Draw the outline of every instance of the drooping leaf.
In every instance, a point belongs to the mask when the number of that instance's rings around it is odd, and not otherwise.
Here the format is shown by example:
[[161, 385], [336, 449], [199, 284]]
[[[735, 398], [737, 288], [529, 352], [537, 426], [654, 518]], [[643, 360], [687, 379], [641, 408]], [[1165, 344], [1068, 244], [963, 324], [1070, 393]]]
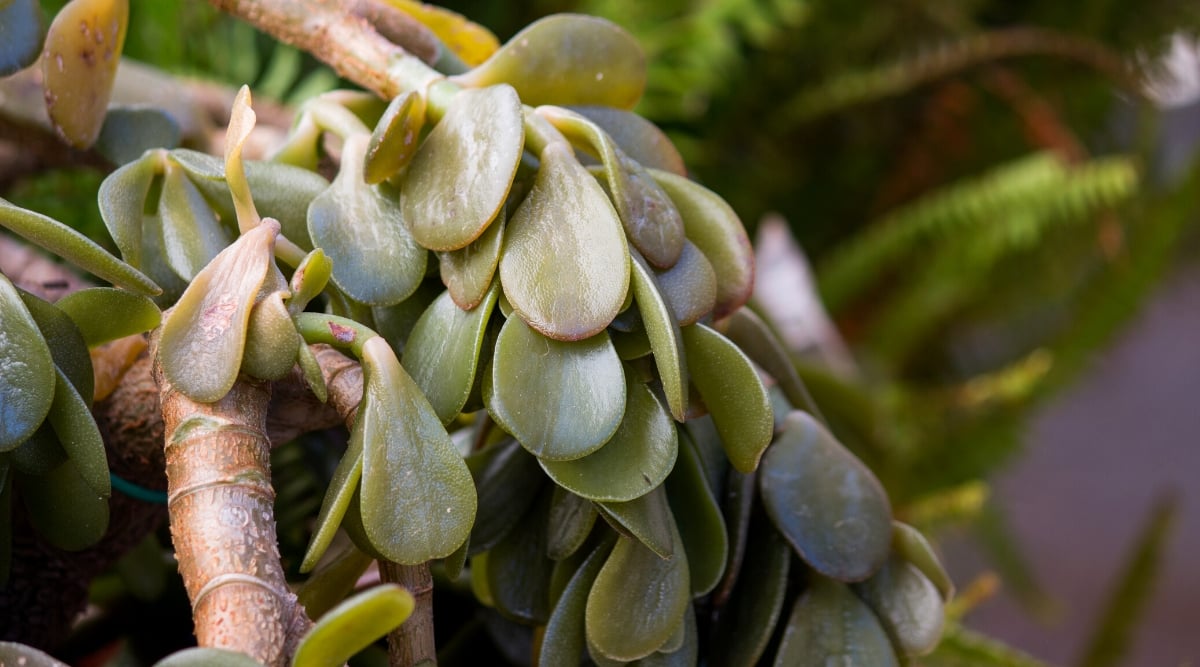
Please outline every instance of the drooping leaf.
[[403, 216], [418, 243], [434, 251], [448, 251], [463, 248], [478, 237], [498, 216], [508, 194], [520, 162], [524, 141], [524, 130], [521, 101], [511, 86], [499, 85], [459, 93], [442, 119], [422, 142], [405, 175], [400, 200]]
[[684, 229], [682, 219], [668, 196], [641, 165], [627, 156], [600, 127], [583, 116], [559, 107], [540, 107], [536, 112], [547, 119], [575, 145], [601, 160], [603, 174], [611, 200], [618, 213], [627, 237], [634, 247], [656, 268], [669, 268], [678, 261], [684, 239]]
[[891, 640], [894, 648], [902, 655], [911, 656], [925, 655], [934, 649], [941, 637], [945, 618], [941, 597], [936, 587], [913, 565], [893, 555], [872, 577], [854, 586], [854, 590], [875, 613]]
[[394, 584], [383, 584], [371, 588], [345, 601], [324, 615], [301, 640], [292, 662], [293, 667], [340, 667], [351, 657], [403, 623], [411, 614], [415, 606], [414, 598], [406, 589]]
[[356, 420], [363, 420], [364, 444], [361, 512], [366, 535], [374, 545], [392, 561], [403, 564], [415, 564], [450, 555], [467, 539], [476, 514], [476, 494], [469, 471], [453, 445], [440, 420], [416, 384], [403, 369], [384, 339], [376, 336], [362, 345], [365, 376], [364, 398]]
[[594, 335], [606, 327], [621, 309], [629, 286], [629, 252], [619, 218], [600, 186], [576, 160], [569, 146], [559, 141], [545, 147], [540, 156], [541, 164], [531, 191], [509, 221], [499, 266], [504, 293], [517, 313], [531, 326], [546, 335], [559, 340], [578, 340]]
[[663, 559], [638, 541], [623, 537], [619, 539], [597, 577], [588, 596], [585, 617], [587, 643], [605, 656], [616, 660], [631, 661], [648, 656], [663, 645], [677, 630], [691, 601], [688, 562], [673, 522], [668, 522], [675, 557]]
[[158, 356], [165, 375], [175, 387], [194, 400], [201, 402], [214, 402], [226, 394], [236, 380], [241, 364], [251, 309], [271, 266], [275, 238], [279, 230], [279, 224], [268, 219], [224, 250], [195, 277], [163, 324]]
[[161, 290], [151, 279], [129, 265], [117, 259], [85, 236], [71, 228], [44, 215], [18, 207], [0, 198], [0, 225], [32, 243], [97, 276], [114, 284], [139, 293], [149, 295], [158, 294]]
[[713, 318], [720, 319], [742, 306], [750, 298], [754, 282], [753, 251], [743, 225], [731, 207], [719, 196], [707, 189], [681, 176], [664, 171], [650, 170], [653, 177], [673, 201], [683, 220], [687, 239], [696, 245], [710, 262], [717, 278], [717, 296]]
[[71, 0], [59, 11], [47, 32], [42, 62], [43, 83], [48, 113], [55, 128], [66, 141], [76, 148], [86, 148], [94, 142], [101, 129], [123, 47], [129, 14], [129, 0]]
[[812, 404], [812, 400], [797, 371], [787, 350], [763, 320], [755, 313], [747, 308], [741, 308], [729, 315], [725, 323], [725, 335], [732, 341], [776, 381], [791, 404], [798, 407], [807, 407]]
[[413, 91], [405, 91], [391, 100], [372, 133], [363, 161], [362, 172], [366, 183], [373, 185], [381, 183], [396, 174], [408, 164], [416, 153], [420, 131], [425, 119], [425, 102], [422, 96]]
[[158, 211], [160, 216], [167, 263], [176, 274], [186, 281], [190, 281], [218, 254], [231, 243], [229, 234], [218, 220], [215, 213], [199, 191], [185, 175], [184, 171], [175, 160], [167, 159], [163, 179]]
[[597, 576], [607, 560], [613, 545], [611, 538], [597, 546], [574, 572], [558, 599], [547, 623], [539, 654], [539, 665], [576, 665], [581, 664], [586, 646], [585, 633], [585, 611], [588, 597]]
[[135, 161], [150, 149], [159, 148], [170, 149], [179, 146], [182, 132], [178, 122], [164, 110], [152, 107], [135, 106], [131, 107], [114, 107], [108, 110], [96, 141], [94, 149], [115, 165], [122, 165]]
[[541, 459], [566, 460], [581, 458], [601, 448], [619, 427], [626, 405], [624, 372], [606, 333], [584, 340], [567, 343], [548, 338], [531, 329], [520, 317], [511, 317], [505, 322], [496, 343], [489, 397], [485, 383], [485, 398], [490, 414], [529, 451]]
[[824, 667], [836, 660], [848, 665], [869, 665], [881, 667], [898, 666], [897, 658], [881, 625], [869, 608], [843, 584], [817, 575], [810, 582], [808, 590], [796, 601], [774, 663], [775, 667]]
[[737, 584], [727, 602], [722, 605], [716, 619], [711, 657], [713, 665], [717, 667], [752, 667], [758, 664], [767, 648], [783, 609], [792, 554], [790, 546], [762, 516], [753, 525], [744, 563], [740, 561], [736, 565], [742, 570], [737, 578]]
[[730, 462], [740, 472], [749, 472], [757, 468], [759, 461], [770, 442], [773, 432], [773, 413], [766, 390], [751, 363], [744, 353], [723, 336], [702, 324], [698, 323], [681, 329], [684, 348], [690, 362], [691, 378], [704, 400], [718, 432]]
[[6, 277], [0, 274], [0, 451], [7, 451], [16, 447], [32, 435], [45, 418], [51, 407], [54, 396], [55, 370], [50, 351], [42, 335], [16, 289]]
[[92, 416], [89, 405], [62, 372], [56, 369], [58, 374], [54, 389], [54, 400], [47, 418], [64, 450], [83, 480], [90, 488], [92, 492], [107, 499], [111, 492], [109, 472], [103, 439]]
[[582, 546], [593, 529], [598, 513], [594, 505], [590, 502], [556, 485], [552, 498], [547, 527], [547, 556], [553, 560], [560, 561], [573, 555]]
[[586, 117], [597, 125], [612, 138], [624, 153], [646, 168], [662, 170], [682, 176], [688, 175], [683, 159], [666, 134], [651, 122], [635, 112], [604, 106], [572, 106], [572, 110]]
[[495, 606], [507, 616], [528, 623], [545, 624], [550, 613], [549, 587], [553, 564], [546, 554], [546, 534], [545, 529], [549, 505], [549, 493], [544, 489], [539, 497], [516, 525], [488, 552], [487, 567], [488, 586]]
[[634, 500], [622, 503], [610, 502], [595, 503], [600, 512], [618, 532], [638, 540], [661, 558], [670, 560], [676, 552], [677, 544], [672, 537], [675, 524], [665, 491], [660, 487]]
[[680, 440], [678, 461], [666, 482], [666, 490], [689, 563], [692, 593], [696, 598], [705, 595], [715, 588], [724, 574], [728, 552], [728, 541], [725, 524], [720, 507], [705, 481], [703, 467], [694, 446], [685, 434]]
[[107, 498], [93, 489], [72, 461], [68, 460], [43, 476], [31, 477], [18, 473], [16, 481], [31, 523], [40, 535], [50, 544], [67, 551], [80, 550], [93, 544], [103, 536], [108, 526], [109, 515]]
[[35, 0], [9, 0], [0, 9], [0, 79], [27, 67], [37, 59], [41, 49], [41, 25], [38, 4]]
[[680, 327], [663, 297], [660, 287], [650, 268], [641, 258], [634, 254], [632, 258], [632, 290], [646, 331], [667, 402], [672, 416], [679, 422], [685, 421], [688, 406], [687, 380], [688, 368]]
[[332, 261], [332, 278], [341, 290], [356, 301], [376, 306], [388, 306], [403, 301], [415, 291], [424, 277], [428, 253], [412, 238], [393, 192], [385, 186], [369, 186], [363, 180], [362, 163], [366, 145], [364, 136], [356, 136], [344, 142], [342, 167], [330, 188], [313, 200], [308, 211], [308, 230], [314, 244], [323, 248]]
[[512, 84], [526, 104], [600, 105], [629, 109], [641, 98], [646, 82], [645, 57], [636, 39], [622, 28], [604, 19], [574, 14], [560, 14], [544, 18], [530, 25], [513, 37], [480, 66], [454, 79], [468, 86], [480, 86], [504, 83]]
[[764, 458], [759, 478], [763, 504], [777, 527], [807, 563], [823, 575], [841, 581], [862, 581], [877, 571], [886, 560], [892, 535], [890, 503], [876, 477], [822, 426], [806, 413], [795, 411], [788, 415], [781, 433]]
[[673, 316], [680, 326], [687, 326], [696, 322], [713, 311], [716, 301], [717, 288], [716, 275], [710, 262], [691, 241], [685, 240], [679, 259], [670, 269], [655, 272], [661, 293]]
[[161, 321], [161, 311], [146, 297], [126, 291], [110, 288], [91, 288], [72, 293], [57, 301], [55, 305], [72, 319], [82, 335], [84, 341], [90, 347], [130, 335], [148, 331], [158, 326]]
[[[26, 645], [13, 642], [0, 642], [0, 664], [9, 665], [19, 665], [29, 667], [68, 667], [65, 663], [60, 662], [42, 651]], [[1, 37], [4, 31], [0, 31]], [[4, 18], [1, 13], [0, 18]]]
[[470, 311], [461, 310], [453, 301], [449, 292], [444, 292], [424, 313], [413, 328], [404, 349], [403, 364], [425, 395], [444, 425], [454, 419], [464, 407], [473, 386], [488, 323], [499, 291], [495, 284], [482, 304]]
[[544, 479], [539, 470], [535, 459], [522, 449], [516, 441], [509, 438], [470, 455], [466, 461], [474, 480], [479, 498], [479, 510], [470, 537], [469, 553], [472, 555], [492, 549], [526, 513], [539, 493]]
[[627, 502], [650, 492], [665, 480], [675, 464], [678, 448], [677, 433], [670, 417], [648, 387], [631, 379], [626, 378], [626, 407], [621, 424], [606, 444], [598, 450], [581, 458], [567, 461], [539, 460], [542, 467], [557, 484], [586, 499], [597, 501]]
[[154, 667], [261, 667], [260, 663], [246, 654], [226, 649], [211, 647], [192, 647], [172, 654], [155, 663]]
[[458, 250], [438, 253], [440, 276], [455, 303], [463, 310], [473, 310], [482, 300], [492, 282], [499, 263], [506, 224], [501, 211], [501, 216], [490, 225], [484, 233], [469, 245]]

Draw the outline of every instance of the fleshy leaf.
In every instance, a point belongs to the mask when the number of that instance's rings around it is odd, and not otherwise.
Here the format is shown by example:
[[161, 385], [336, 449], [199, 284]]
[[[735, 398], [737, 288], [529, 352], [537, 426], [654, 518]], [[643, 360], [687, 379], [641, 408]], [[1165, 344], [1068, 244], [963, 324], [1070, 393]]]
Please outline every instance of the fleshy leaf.
[[499, 263], [506, 224], [502, 211], [501, 216], [490, 225], [485, 232], [469, 245], [458, 250], [438, 253], [440, 275], [455, 303], [463, 310], [472, 310], [482, 301], [492, 281]]
[[8, 454], [8, 459], [14, 469], [32, 476], [43, 476], [67, 460], [67, 456], [48, 422], [40, 427], [27, 439]]
[[42, 61], [43, 83], [47, 107], [52, 123], [63, 138], [75, 148], [86, 148], [94, 142], [101, 129], [123, 47], [129, 15], [129, 0], [71, 0], [58, 12], [47, 33]]
[[544, 479], [533, 457], [523, 450], [515, 440], [507, 438], [469, 456], [466, 460], [476, 486], [479, 500], [479, 510], [471, 533], [469, 551], [471, 555], [486, 551], [498, 544], [526, 513], [541, 489]]
[[760, 474], [761, 495], [765, 508], [780, 531], [809, 565], [825, 576], [842, 581], [862, 581], [877, 571], [887, 558], [892, 535], [891, 510], [886, 494], [875, 476], [822, 426], [806, 413], [795, 411], [788, 415], [780, 435], [765, 456]]
[[190, 281], [205, 266], [230, 243], [229, 234], [219, 222], [215, 213], [199, 191], [186, 176], [181, 166], [175, 160], [167, 159], [158, 209], [161, 220], [167, 263], [175, 273], [186, 281]]
[[363, 421], [364, 449], [361, 495], [361, 514], [367, 537], [378, 550], [396, 563], [413, 564], [450, 555], [467, 539], [476, 514], [477, 498], [470, 474], [433, 409], [416, 384], [403, 369], [384, 339], [376, 336], [362, 345], [365, 376], [364, 398], [356, 419]]
[[550, 613], [549, 587], [553, 564], [546, 555], [546, 535], [545, 531], [549, 500], [547, 491], [543, 491], [539, 498], [514, 527], [488, 552], [487, 565], [488, 586], [496, 607], [507, 616], [525, 622], [546, 624]]
[[714, 318], [720, 319], [745, 304], [752, 294], [754, 279], [754, 255], [748, 237], [738, 216], [722, 198], [709, 190], [683, 177], [664, 171], [650, 170], [653, 177], [673, 201], [683, 220], [687, 238], [695, 244], [711, 263], [717, 279], [717, 294]]
[[6, 451], [16, 447], [32, 435], [48, 414], [54, 398], [55, 370], [50, 351], [40, 331], [16, 289], [4, 276], [0, 273], [0, 451]]
[[111, 492], [109, 472], [103, 439], [93, 418], [89, 405], [60, 370], [54, 388], [54, 401], [47, 418], [64, 450], [83, 481], [90, 487], [91, 491], [103, 498], [108, 498]]
[[693, 444], [685, 435], [679, 445], [679, 459], [666, 482], [666, 489], [689, 563], [692, 594], [698, 598], [712, 591], [720, 581], [724, 573], [728, 551], [728, 541], [725, 524], [720, 507], [705, 480], [703, 467]]
[[261, 667], [261, 663], [247, 655], [233, 650], [211, 647], [193, 647], [171, 654], [155, 664], [154, 667]]
[[151, 153], [118, 168], [104, 179], [98, 191], [99, 210], [109, 233], [124, 259], [135, 268], [143, 269], [143, 230], [146, 201], [152, 183], [162, 167], [163, 161], [160, 154]]
[[744, 353], [727, 339], [704, 325], [698, 323], [682, 329], [682, 337], [687, 356], [690, 361], [691, 378], [703, 398], [720, 436], [728, 458], [738, 471], [747, 472], [754, 470], [771, 440], [773, 432], [773, 412], [767, 392], [753, 366]]
[[[281, 379], [289, 373], [296, 364], [302, 339], [296, 329], [288, 309], [282, 299], [289, 293], [280, 289], [276, 289], [262, 298], [253, 306], [248, 323], [247, 337], [242, 360], [242, 372], [256, 378], [273, 381]], [[280, 274], [278, 278], [279, 288], [285, 288], [287, 284]], [[271, 268], [272, 272], [278, 274], [278, 268]]]
[[[92, 360], [83, 337], [72, 319], [55, 305], [27, 292], [21, 292], [22, 300], [40, 331], [58, 371], [66, 377], [89, 407], [93, 401], [95, 388], [95, 376]], [[113, 317], [110, 312], [105, 317]]]
[[365, 182], [372, 185], [381, 183], [396, 174], [408, 164], [416, 153], [420, 131], [425, 119], [425, 102], [422, 96], [413, 91], [406, 91], [392, 99], [373, 131], [363, 161], [362, 171]]
[[954, 584], [928, 540], [914, 527], [898, 521], [893, 521], [892, 550], [919, 570], [929, 579], [938, 590], [944, 601], [949, 601], [954, 595]]
[[346, 450], [334, 471], [326, 491], [315, 525], [316, 526], [300, 568], [301, 573], [310, 572], [318, 563], [332, 541], [358, 489], [362, 474], [363, 462], [363, 427], [356, 421], [351, 433]]
[[411, 614], [415, 606], [414, 598], [408, 591], [395, 584], [383, 584], [369, 589], [345, 601], [324, 615], [301, 640], [292, 662], [292, 667], [340, 667], [351, 657], [403, 623]]
[[304, 608], [308, 616], [315, 620], [319, 619], [355, 590], [357, 582], [365, 571], [375, 562], [373, 558], [356, 548], [352, 542], [344, 542], [339, 552], [322, 563], [296, 590], [298, 601]]
[[808, 590], [796, 601], [774, 663], [775, 667], [825, 667], [835, 661], [848, 665], [871, 665], [877, 667], [893, 667], [899, 665], [896, 656], [881, 625], [869, 608], [843, 584], [820, 576], [811, 578]]
[[685, 177], [687, 173], [683, 159], [666, 134], [651, 122], [634, 112], [605, 106], [573, 106], [572, 110], [588, 118], [606, 132], [627, 155], [644, 167], [666, 171]]
[[68, 460], [43, 476], [33, 477], [18, 474], [19, 495], [24, 502], [31, 523], [42, 537], [51, 544], [63, 550], [74, 551], [90, 546], [103, 536], [107, 528], [109, 517], [107, 498], [93, 489], [80, 473], [72, 461]]
[[684, 421], [688, 408], [688, 395], [686, 381], [688, 370], [681, 330], [671, 310], [664, 299], [658, 282], [650, 268], [641, 258], [633, 254], [632, 286], [634, 297], [646, 331], [670, 412], [677, 421]]
[[512, 84], [526, 104], [601, 105], [629, 109], [635, 105], [644, 91], [646, 80], [645, 57], [637, 40], [622, 28], [605, 19], [575, 14], [559, 14], [544, 18], [530, 25], [513, 37], [480, 66], [454, 79], [466, 85], [475, 87], [503, 83]]
[[90, 288], [73, 293], [57, 301], [55, 305], [73, 320], [88, 346], [94, 346], [130, 335], [148, 331], [158, 326], [161, 321], [161, 311], [146, 297], [126, 291], [110, 288]]
[[[0, 642], [0, 664], [7, 665], [20, 665], [26, 667], [68, 667], [65, 663], [60, 662], [49, 655], [35, 648], [22, 644], [10, 642]], [[4, 36], [3, 30], [0, 30], [0, 36]], [[5, 18], [0, 13], [0, 19]]]
[[675, 464], [678, 447], [676, 430], [669, 416], [647, 386], [626, 378], [626, 407], [621, 424], [608, 442], [598, 450], [582, 458], [566, 461], [540, 460], [541, 466], [556, 483], [581, 497], [596, 501], [627, 502], [650, 492], [665, 480]]
[[597, 576], [606, 562], [613, 545], [610, 539], [593, 550], [573, 574], [560, 595], [547, 623], [540, 650], [539, 665], [580, 665], [586, 645], [585, 636], [585, 611], [588, 597]]
[[177, 121], [167, 112], [159, 108], [138, 106], [140, 107], [115, 107], [108, 110], [94, 148], [113, 164], [122, 165], [136, 160], [148, 150], [156, 148], [174, 148], [179, 145], [182, 131]]
[[198, 402], [213, 402], [224, 396], [234, 384], [241, 366], [251, 309], [271, 265], [275, 238], [279, 230], [279, 224], [269, 218], [224, 250], [195, 277], [163, 324], [158, 356], [164, 373], [177, 389]]
[[36, 245], [101, 278], [119, 286], [147, 295], [158, 294], [161, 290], [154, 282], [137, 270], [114, 257], [98, 245], [77, 231], [44, 215], [18, 207], [0, 198], [0, 225]]
[[27, 67], [36, 60], [41, 50], [41, 24], [38, 3], [34, 0], [9, 0], [0, 9], [0, 79]]
[[584, 543], [591, 532], [598, 514], [592, 503], [556, 485], [553, 496], [547, 526], [547, 556], [553, 560], [560, 561], [573, 555]]
[[475, 66], [484, 61], [500, 46], [495, 36], [486, 28], [470, 21], [461, 15], [442, 7], [413, 0], [389, 0], [390, 4], [410, 15], [428, 28], [439, 40], [465, 63], [470, 66]]
[[925, 655], [934, 649], [941, 637], [945, 618], [941, 596], [934, 584], [913, 565], [893, 555], [872, 577], [854, 587], [859, 596], [871, 607], [891, 639], [894, 647], [903, 655], [914, 656]]
[[410, 235], [393, 193], [385, 190], [386, 186], [370, 186], [363, 182], [362, 159], [366, 139], [359, 135], [345, 141], [341, 170], [330, 188], [313, 200], [308, 211], [308, 230], [314, 244], [324, 249], [332, 261], [332, 278], [341, 290], [356, 301], [376, 306], [388, 306], [403, 301], [415, 291], [424, 277], [428, 254]]
[[716, 275], [710, 262], [691, 241], [684, 240], [683, 249], [677, 262], [669, 269], [656, 272], [659, 289], [673, 316], [680, 326], [687, 326], [696, 322], [713, 311], [716, 302], [717, 286]]
[[791, 359], [790, 354], [764, 321], [753, 311], [747, 308], [740, 308], [729, 316], [724, 323], [725, 335], [741, 349], [757, 364], [773, 378], [793, 406], [805, 406], [810, 405], [811, 399]]
[[328, 283], [332, 273], [332, 263], [324, 251], [318, 248], [309, 253], [293, 273], [290, 283], [291, 295], [288, 300], [288, 308], [293, 316], [303, 312], [308, 303], [322, 292]]
[[497, 340], [493, 362], [490, 397], [485, 389], [485, 400], [492, 416], [530, 452], [542, 459], [557, 460], [579, 459], [600, 448], [609, 440], [620, 425], [626, 402], [624, 376], [620, 361], [605, 332], [585, 340], [567, 343], [548, 338], [533, 330], [517, 316], [506, 320]]
[[601, 513], [618, 532], [635, 538], [663, 559], [670, 559], [677, 551], [678, 544], [672, 539], [675, 524], [665, 491], [661, 486], [652, 491], [632, 501], [620, 503], [612, 502], [604, 502], [596, 504]]
[[258, 225], [260, 219], [247, 180], [241, 152], [245, 142], [256, 123], [256, 115], [251, 106], [252, 101], [249, 87], [243, 84], [233, 103], [226, 132], [224, 161], [225, 177], [234, 205], [239, 229], [245, 232]]
[[424, 313], [413, 328], [404, 349], [403, 364], [430, 402], [441, 421], [445, 424], [454, 419], [465, 405], [474, 383], [478, 362], [488, 323], [499, 290], [495, 285], [481, 306], [471, 311], [463, 311], [454, 302], [448, 292], [443, 293]]
[[620, 310], [629, 286], [629, 252], [619, 218], [601, 187], [576, 160], [569, 146], [561, 142], [552, 142], [541, 152], [541, 164], [531, 191], [509, 221], [499, 266], [504, 293], [517, 313], [531, 326], [546, 335], [559, 340], [574, 341], [592, 336], [607, 327]]
[[405, 175], [400, 200], [403, 216], [418, 243], [431, 250], [446, 251], [462, 248], [481, 235], [500, 213], [515, 176], [524, 145], [524, 129], [521, 101], [510, 86], [492, 86], [478, 90], [466, 90], [456, 95], [448, 111], [420, 145]]
[[684, 619], [684, 615], [691, 601], [688, 560], [684, 554], [677, 529], [672, 521], [669, 526], [675, 557], [664, 560], [636, 540], [620, 537], [597, 577], [588, 596], [585, 615], [587, 643], [608, 658], [631, 661], [651, 654], [670, 639]]
[[756, 666], [765, 652], [781, 615], [785, 599], [792, 554], [791, 548], [765, 519], [755, 521], [747, 549], [744, 563], [738, 563], [741, 571], [728, 603], [722, 606], [717, 618], [712, 644], [713, 650], [711, 657], [714, 665], [731, 666]]
[[698, 664], [699, 652], [699, 638], [695, 612], [695, 608], [689, 605], [685, 612], [683, 625], [676, 632], [677, 636], [654, 653], [636, 662], [636, 667], [693, 667]]

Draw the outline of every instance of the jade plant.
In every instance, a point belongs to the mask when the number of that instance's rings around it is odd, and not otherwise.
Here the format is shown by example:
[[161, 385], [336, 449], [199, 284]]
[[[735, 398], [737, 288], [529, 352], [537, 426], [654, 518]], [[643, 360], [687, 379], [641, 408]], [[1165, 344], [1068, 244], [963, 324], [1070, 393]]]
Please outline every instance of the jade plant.
[[[255, 117], [248, 88], [234, 101], [223, 157], [166, 145], [131, 154], [103, 181], [98, 206], [121, 260], [51, 218], [0, 201], [0, 225], [116, 287], [81, 290], [52, 304], [0, 278], [0, 513], [0, 580], [25, 554], [11, 548], [13, 531], [27, 525], [54, 550], [81, 550], [111, 536], [110, 498], [165, 499], [175, 556], [191, 602], [198, 647], [169, 657], [162, 664], [338, 665], [388, 632], [392, 664], [435, 662], [433, 585], [464, 588], [511, 630], [534, 629], [522, 661], [535, 664], [750, 665], [899, 664], [936, 646], [952, 585], [923, 536], [894, 518], [876, 476], [831, 434], [770, 327], [746, 306], [754, 284], [753, 253], [739, 217], [718, 195], [692, 181], [666, 134], [631, 111], [645, 84], [644, 59], [634, 39], [608, 21], [576, 15], [546, 17], [497, 48], [477, 25], [414, 2], [223, 1], [214, 4], [325, 60], [362, 88], [318, 95], [300, 107], [286, 140], [268, 161], [243, 158]], [[51, 122], [66, 142], [85, 148], [105, 133], [105, 105], [129, 13], [123, 0], [72, 0], [49, 27], [41, 63]], [[316, 516], [298, 581], [288, 581], [277, 548], [269, 451], [281, 438], [271, 419], [300, 432], [343, 426], [349, 434]], [[122, 386], [153, 381], [149, 422], [159, 424], [166, 489], [137, 484], [108, 466], [125, 444], [88, 410]], [[1, 25], [21, 37], [2, 47], [11, 71], [38, 53], [33, 3], [16, 0], [0, 8]], [[350, 597], [355, 582], [374, 561], [385, 584]], [[0, 655], [50, 660], [32, 647], [0, 643]], [[117, 357], [117, 381], [93, 379]]]

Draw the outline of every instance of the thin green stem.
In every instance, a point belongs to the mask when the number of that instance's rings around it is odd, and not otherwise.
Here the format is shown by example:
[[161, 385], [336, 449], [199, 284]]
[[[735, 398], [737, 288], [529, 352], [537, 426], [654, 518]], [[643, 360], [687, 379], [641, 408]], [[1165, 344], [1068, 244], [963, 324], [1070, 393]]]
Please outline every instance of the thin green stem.
[[300, 314], [294, 319], [297, 329], [308, 344], [324, 343], [343, 350], [347, 350], [357, 358], [361, 359], [363, 352], [362, 348], [366, 341], [379, 336], [375, 331], [360, 323], [350, 319], [334, 315], [306, 312]]

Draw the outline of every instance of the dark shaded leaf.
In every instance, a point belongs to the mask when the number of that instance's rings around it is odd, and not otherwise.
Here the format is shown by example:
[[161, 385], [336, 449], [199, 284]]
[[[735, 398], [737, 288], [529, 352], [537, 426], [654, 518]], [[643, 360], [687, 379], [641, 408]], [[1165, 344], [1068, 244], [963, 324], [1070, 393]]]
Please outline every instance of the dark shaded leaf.
[[689, 438], [685, 435], [680, 438], [678, 462], [666, 481], [666, 490], [689, 563], [691, 589], [694, 596], [699, 597], [711, 592], [720, 581], [724, 573], [729, 547], [725, 524], [720, 508], [706, 482], [699, 456]]
[[544, 480], [535, 459], [522, 449], [516, 441], [509, 438], [471, 455], [466, 461], [475, 482], [479, 499], [479, 511], [471, 533], [469, 553], [473, 555], [493, 548], [523, 517], [536, 498]]
[[18, 473], [16, 481], [31, 523], [40, 535], [49, 543], [61, 549], [71, 551], [79, 550], [92, 545], [103, 536], [107, 528], [109, 517], [107, 498], [95, 491], [80, 473], [72, 461], [68, 460], [43, 476], [31, 477]]
[[870, 665], [876, 667], [891, 667], [899, 664], [885, 632], [869, 608], [843, 584], [818, 576], [812, 578], [808, 588], [795, 604], [774, 663], [775, 667], [825, 667], [835, 660], [850, 665]]
[[593, 503], [560, 487], [556, 486], [553, 493], [547, 525], [547, 556], [553, 560], [560, 561], [574, 555], [592, 532], [598, 513]]
[[622, 534], [637, 539], [661, 558], [670, 559], [676, 552], [675, 548], [679, 546], [672, 536], [677, 532], [665, 491], [661, 486], [651, 492], [632, 501], [620, 503], [610, 502], [595, 503], [597, 507], [609, 523]]
[[888, 559], [880, 570], [867, 580], [854, 586], [854, 590], [875, 613], [890, 638], [894, 648], [902, 655], [911, 656], [925, 655], [934, 649], [941, 637], [944, 621], [943, 604], [937, 588], [913, 565], [893, 555]]
[[754, 521], [746, 551], [745, 561], [735, 563], [740, 570], [736, 585], [727, 603], [722, 605], [716, 619], [715, 631], [710, 644], [712, 664], [716, 667], [754, 667], [765, 652], [781, 615], [787, 591], [787, 585], [792, 555], [790, 546], [775, 530], [763, 516]]
[[35, 61], [40, 53], [42, 39], [40, 14], [38, 4], [35, 0], [8, 0], [0, 9], [0, 77], [5, 77], [27, 67]]
[[548, 620], [539, 653], [539, 665], [577, 665], [581, 663], [586, 646], [585, 635], [585, 611], [588, 597], [596, 578], [611, 552], [613, 542], [610, 538], [597, 546], [574, 572], [558, 599]]

